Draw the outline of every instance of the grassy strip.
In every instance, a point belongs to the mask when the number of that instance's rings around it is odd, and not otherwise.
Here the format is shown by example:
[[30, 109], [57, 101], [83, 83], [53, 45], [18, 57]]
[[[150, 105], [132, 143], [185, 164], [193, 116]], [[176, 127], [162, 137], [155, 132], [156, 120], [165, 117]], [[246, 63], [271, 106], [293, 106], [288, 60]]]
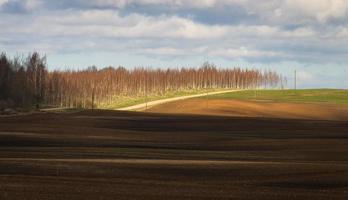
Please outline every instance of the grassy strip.
[[199, 98], [212, 99], [233, 99], [240, 100], [261, 101], [284, 102], [307, 103], [323, 103], [344, 104], [348, 104], [348, 90], [328, 89], [310, 89], [306, 90], [250, 90], [231, 93], [227, 93], [214, 95], [210, 95], [205, 97], [201, 97]]
[[177, 91], [173, 91], [169, 92], [164, 95], [151, 95], [147, 97], [143, 96], [137, 97], [132, 97], [122, 96], [118, 97], [117, 101], [111, 103], [111, 104], [107, 103], [103, 103], [99, 105], [98, 104], [98, 108], [103, 109], [116, 109], [131, 106], [148, 102], [158, 100], [170, 98], [183, 96], [200, 94], [210, 92], [221, 91], [224, 89], [203, 89], [199, 90], [191, 90]]

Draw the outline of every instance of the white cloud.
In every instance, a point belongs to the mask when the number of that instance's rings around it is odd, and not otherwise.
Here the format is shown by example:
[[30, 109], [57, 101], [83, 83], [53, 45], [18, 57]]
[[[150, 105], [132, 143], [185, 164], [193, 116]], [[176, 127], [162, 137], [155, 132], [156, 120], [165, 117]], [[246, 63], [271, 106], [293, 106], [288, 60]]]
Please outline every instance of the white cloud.
[[[95, 8], [71, 9], [59, 9], [37, 12], [33, 11], [30, 15], [22, 15], [0, 14], [1, 18], [8, 20], [0, 20], [0, 26], [7, 29], [0, 29], [0, 37], [12, 41], [21, 41], [16, 38], [28, 38], [25, 45], [39, 49], [41, 44], [42, 50], [51, 52], [72, 50], [77, 51], [97, 50], [104, 51], [120, 51], [121, 47], [130, 54], [141, 52], [148, 55], [171, 56], [197, 55], [221, 57], [227, 59], [249, 58], [256, 59], [270, 58], [279, 59], [291, 59], [309, 62], [318, 62], [323, 60], [325, 56], [332, 60], [347, 61], [342, 56], [347, 42], [348, 32], [346, 26], [332, 26], [323, 29], [310, 24], [287, 29], [283, 28], [292, 23], [285, 21], [290, 19], [290, 15], [300, 18], [306, 14], [308, 20], [320, 20], [326, 17], [316, 19], [317, 15], [326, 16], [327, 20], [333, 16], [342, 18], [345, 14], [320, 14], [331, 3], [337, 1], [321, 0], [315, 8], [303, 8], [302, 10], [297, 7], [313, 5], [314, 1], [302, 2], [295, 0], [291, 3], [285, 0], [265, 0], [258, 4], [253, 0], [228, 0], [224, 1], [216, 0], [196, 1], [174, 0], [141, 0], [137, 1], [133, 0], [114, 1], [110, 0], [89, 1], [88, 2], [101, 5], [114, 4], [125, 6], [131, 3], [146, 4], [166, 4], [174, 6], [215, 7], [226, 5], [238, 5], [243, 7], [250, 13], [261, 15], [266, 19], [272, 15], [276, 15], [285, 20], [281, 25], [272, 23], [271, 19], [256, 24], [252, 23], [230, 24], [226, 23], [210, 24], [187, 17], [176, 15], [151, 15], [135, 13], [122, 13], [122, 9], [99, 9]], [[37, 8], [44, 9], [44, 0], [25, 0], [27, 7], [33, 10]], [[18, 42], [6, 42], [7, 47], [19, 48]], [[331, 6], [328, 13], [336, 13], [336, 6]], [[5, 43], [0, 45], [6, 47]]]
[[202, 8], [213, 7], [218, 5], [227, 4], [225, 5], [233, 4], [237, 3], [238, 4], [246, 2], [248, 0], [194, 0], [88, 0], [87, 3], [92, 5], [103, 6], [112, 6], [121, 8], [131, 4], [146, 5], [164, 5], [169, 6], [175, 8], [186, 7], [197, 8]]
[[210, 51], [209, 54], [211, 56], [215, 56], [229, 58], [235, 59], [246, 58], [252, 58], [267, 57], [286, 56], [279, 52], [269, 51], [263, 51], [252, 49], [250, 49], [244, 46], [242, 46], [238, 48], [234, 48], [220, 49]]
[[297, 80], [300, 82], [310, 82], [314, 81], [314, 76], [309, 72], [302, 70], [300, 71], [298, 71], [297, 74]]
[[306, 38], [318, 35], [316, 31], [308, 27], [293, 29], [295, 30], [283, 30], [275, 26], [261, 25], [208, 25], [196, 22], [190, 19], [174, 16], [161, 15], [156, 17], [137, 14], [132, 14], [125, 16], [121, 16], [117, 11], [109, 10], [90, 10], [86, 11], [73, 11], [52, 13], [48, 16], [41, 16], [37, 17], [30, 22], [22, 26], [12, 26], [7, 29], [0, 30], [0, 32], [34, 34], [39, 34], [49, 36], [86, 36], [115, 37], [138, 38], [172, 38], [198, 40], [219, 40], [242, 37], [243, 38], [253, 37], [278, 39], [281, 38]]
[[[326, 36], [332, 40], [330, 45], [324, 43], [320, 46], [323, 35], [319, 31], [310, 27], [301, 27], [291, 30], [282, 29], [281, 27], [263, 24], [259, 25], [250, 25], [246, 24], [236, 25], [211, 25], [197, 22], [190, 18], [166, 15], [152, 16], [138, 14], [134, 13], [122, 16], [117, 10], [63, 10], [53, 11], [46, 15], [36, 15], [32, 18], [25, 15], [17, 15], [8, 20], [0, 21], [0, 26], [9, 28], [0, 29], [0, 37], [9, 38], [16, 42], [16, 37], [28, 38], [26, 45], [35, 47], [36, 50], [40, 50], [40, 43], [43, 51], [55, 52], [68, 51], [122, 51], [121, 47], [130, 54], [142, 52], [142, 54], [152, 56], [190, 56], [203, 55], [228, 59], [251, 59], [261, 60], [265, 58], [284, 59], [299, 59], [303, 60], [322, 59], [322, 56], [318, 56], [318, 51], [339, 45], [343, 45], [340, 38], [345, 37], [347, 30], [343, 28], [326, 31]], [[301, 49], [296, 49], [298, 45], [314, 46], [313, 52], [305, 52]], [[17, 46], [17, 42], [13, 44], [6, 42], [7, 46]], [[292, 46], [290, 50], [286, 45]]]
[[337, 32], [336, 37], [344, 40], [348, 40], [348, 27], [339, 27]]
[[25, 5], [26, 9], [31, 10], [35, 9], [41, 6], [42, 4], [43, 6], [43, 1], [41, 0], [25, 0]]
[[0, 0], [0, 6], [1, 6], [9, 1], [10, 0]]
[[[248, 64], [255, 63], [266, 65], [272, 64], [276, 68], [290, 61], [292, 70], [295, 62], [299, 73], [299, 79], [311, 82], [317, 81], [320, 76], [312, 71], [321, 68], [323, 74], [330, 73], [323, 70], [335, 65], [338, 72], [335, 76], [347, 76], [342, 72], [348, 62], [348, 40], [347, 15], [348, 1], [344, 0], [205, 0], [64, 0], [57, 1], [45, 0], [0, 0], [0, 27], [7, 27], [0, 29], [0, 48], [5, 51], [18, 52], [42, 51], [54, 55], [68, 54], [72, 55], [95, 54], [122, 55], [119, 60], [125, 60], [124, 56], [135, 62], [140, 57], [170, 63], [174, 60], [178, 60], [182, 63], [207, 60], [221, 60], [225, 63], [243, 62]], [[312, 66], [310, 70], [305, 66]], [[67, 61], [59, 59], [62, 63]], [[293, 76], [293, 70], [289, 71]]]
[[127, 16], [120, 16], [116, 11], [106, 11], [95, 10], [91, 11], [85, 11], [66, 13], [62, 16], [59, 15], [55, 16], [54, 15], [37, 18], [32, 24], [27, 27], [19, 27], [18, 29], [28, 33], [34, 32], [42, 27], [49, 27], [41, 34], [56, 35], [85, 35], [111, 37], [130, 37], [165, 38], [207, 39], [220, 37], [226, 34], [228, 30], [228, 27], [214, 26], [210, 26], [196, 23], [188, 19], [172, 16], [165, 16], [153, 17], [136, 14], [132, 14]]
[[298, 15], [298, 14], [303, 17], [306, 17], [315, 19], [320, 22], [326, 22], [331, 19], [338, 19], [347, 17], [348, 5], [348, 1], [344, 0], [305, 0], [307, 1], [299, 0], [286, 0], [284, 7], [284, 11], [285, 10], [294, 14], [294, 15]]
[[10, 9], [9, 12], [16, 12], [29, 11], [33, 11], [43, 5], [45, 0], [0, 0], [0, 9], [6, 8], [4, 9]]
[[154, 6], [159, 5], [168, 7], [174, 9], [214, 9], [228, 6], [232, 7], [237, 6], [245, 10], [246, 14], [259, 16], [259, 18], [275, 22], [281, 23], [285, 22], [299, 24], [308, 24], [313, 22], [326, 23], [331, 20], [344, 19], [348, 18], [348, 0], [261, 0], [192, 0], [119, 0], [85, 0], [83, 1], [79, 0], [80, 4], [96, 5], [94, 6], [123, 8], [130, 5], [139, 5], [137, 6], [149, 5]]

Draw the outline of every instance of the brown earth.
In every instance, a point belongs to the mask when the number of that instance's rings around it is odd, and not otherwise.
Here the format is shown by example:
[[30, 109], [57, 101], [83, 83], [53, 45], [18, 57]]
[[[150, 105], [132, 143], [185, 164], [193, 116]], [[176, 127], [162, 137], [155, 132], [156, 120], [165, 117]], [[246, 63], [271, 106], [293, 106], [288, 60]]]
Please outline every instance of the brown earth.
[[326, 199], [348, 199], [348, 123], [344, 121], [307, 120], [193, 115], [141, 113], [105, 111], [84, 111], [75, 113], [40, 113], [18, 116], [0, 117], [0, 199], [37, 200], [79, 199], [83, 200], [108, 199]]
[[298, 119], [330, 120], [339, 120], [348, 121], [348, 105], [342, 104], [337, 104], [293, 103], [282, 103], [266, 102], [248, 101], [226, 100], [202, 99], [189, 99], [187, 100], [173, 102], [156, 106], [147, 110], [147, 112], [164, 113], [189, 114], [212, 115], [225, 116], [256, 117]]

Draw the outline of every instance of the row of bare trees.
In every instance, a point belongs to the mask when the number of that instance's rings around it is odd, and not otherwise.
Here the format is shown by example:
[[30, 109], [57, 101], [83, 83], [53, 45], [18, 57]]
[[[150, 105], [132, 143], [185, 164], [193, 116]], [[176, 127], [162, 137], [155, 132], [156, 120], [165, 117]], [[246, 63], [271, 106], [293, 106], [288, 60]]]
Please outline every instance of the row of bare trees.
[[285, 78], [278, 74], [272, 71], [265, 71], [236, 68], [228, 69], [220, 69], [208, 63], [206, 63], [199, 68], [163, 69], [137, 68], [132, 70], [128, 70], [122, 67], [114, 68], [111, 67], [97, 70], [94, 66], [82, 71], [56, 71], [48, 74], [47, 99], [51, 104], [59, 105], [63, 107], [79, 107], [88, 108], [102, 104], [111, 104], [116, 101], [121, 96], [139, 97], [147, 95], [164, 95], [169, 92], [175, 91], [231, 88], [242, 89], [282, 87], [285, 82]]
[[207, 63], [198, 68], [164, 69], [138, 68], [128, 70], [122, 67], [114, 68], [110, 67], [99, 70], [95, 67], [90, 67], [84, 70], [76, 71], [69, 70], [48, 72], [46, 69], [46, 58], [34, 53], [23, 59], [16, 58], [12, 60], [8, 59], [5, 54], [1, 54], [0, 63], [0, 100], [8, 102], [17, 106], [39, 105], [41, 103], [64, 107], [74, 107], [91, 108], [103, 104], [111, 104], [119, 99], [120, 96], [133, 97], [139, 97], [147, 95], [163, 95], [169, 92], [176, 91], [210, 89], [235, 88], [241, 89], [282, 87], [286, 80], [280, 75], [273, 71], [263, 71], [255, 69], [227, 68], [218, 68], [211, 64]]

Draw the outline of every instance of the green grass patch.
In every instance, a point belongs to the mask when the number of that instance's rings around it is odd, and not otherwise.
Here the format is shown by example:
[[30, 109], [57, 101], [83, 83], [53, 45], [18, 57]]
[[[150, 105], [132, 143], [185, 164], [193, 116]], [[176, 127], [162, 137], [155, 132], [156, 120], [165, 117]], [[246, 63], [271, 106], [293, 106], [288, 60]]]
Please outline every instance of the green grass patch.
[[233, 99], [240, 100], [261, 101], [281, 102], [314, 103], [323, 103], [344, 104], [348, 104], [348, 90], [328, 89], [308, 89], [306, 90], [250, 90], [235, 92], [213, 95], [206, 96], [199, 98], [212, 99]]

